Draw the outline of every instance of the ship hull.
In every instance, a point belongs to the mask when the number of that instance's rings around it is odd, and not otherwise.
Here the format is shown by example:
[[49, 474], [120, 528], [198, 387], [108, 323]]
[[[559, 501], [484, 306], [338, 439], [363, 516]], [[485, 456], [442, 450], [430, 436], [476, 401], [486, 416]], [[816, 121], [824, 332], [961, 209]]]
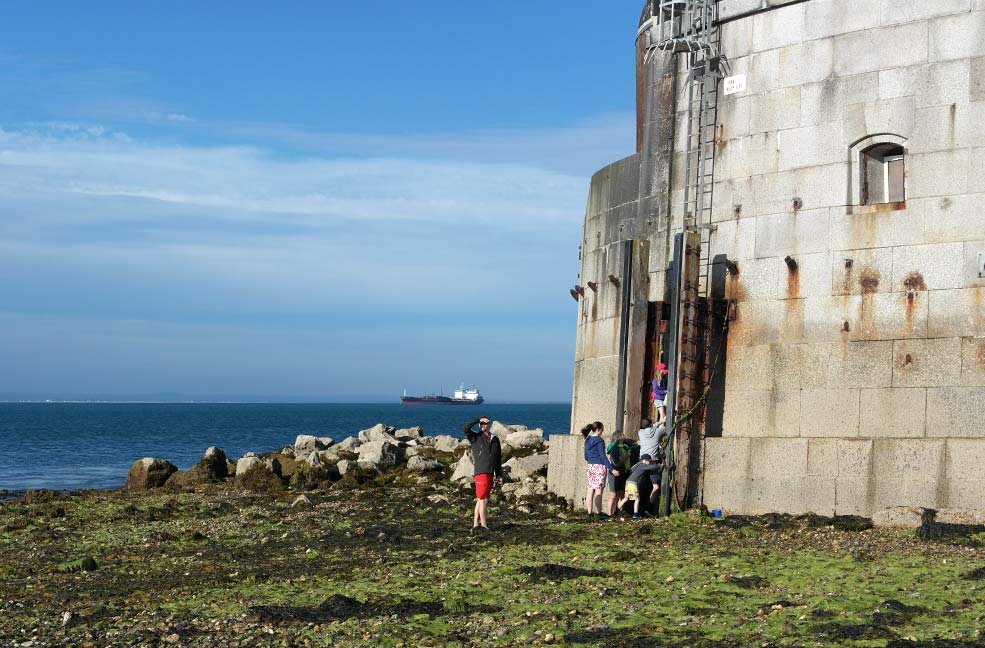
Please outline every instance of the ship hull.
[[462, 399], [456, 399], [440, 397], [401, 397], [401, 405], [431, 405], [446, 406], [479, 405], [485, 401], [481, 396], [477, 400]]

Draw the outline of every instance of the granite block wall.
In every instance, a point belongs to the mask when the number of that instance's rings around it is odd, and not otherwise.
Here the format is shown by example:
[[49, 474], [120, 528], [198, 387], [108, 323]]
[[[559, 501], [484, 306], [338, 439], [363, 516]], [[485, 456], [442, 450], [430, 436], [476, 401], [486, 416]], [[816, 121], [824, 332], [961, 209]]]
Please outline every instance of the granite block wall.
[[[745, 514], [771, 511], [869, 514], [888, 506], [981, 508], [985, 497], [985, 473], [965, 458], [985, 454], [985, 278], [979, 276], [978, 252], [985, 252], [985, 183], [980, 178], [985, 118], [985, 16], [980, 3], [966, 0], [936, 2], [811, 0], [782, 6], [723, 24], [723, 48], [735, 74], [747, 74], [747, 91], [720, 99], [722, 132], [717, 154], [714, 250], [737, 262], [740, 274], [729, 279], [728, 294], [739, 302], [728, 342], [723, 436], [706, 439], [704, 503]], [[859, 205], [858, 140], [900, 142], [905, 149], [906, 201], [898, 204]], [[798, 262], [794, 272], [783, 261], [789, 256]], [[740, 2], [723, 2], [725, 15]]]

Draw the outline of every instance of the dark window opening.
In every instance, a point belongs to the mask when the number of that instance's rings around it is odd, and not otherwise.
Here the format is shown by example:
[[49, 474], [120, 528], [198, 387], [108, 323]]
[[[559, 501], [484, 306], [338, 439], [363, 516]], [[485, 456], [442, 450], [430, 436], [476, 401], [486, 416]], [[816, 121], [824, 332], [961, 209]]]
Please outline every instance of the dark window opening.
[[861, 205], [869, 205], [901, 202], [905, 201], [905, 182], [904, 149], [901, 145], [884, 143], [871, 146], [860, 152], [861, 188]]

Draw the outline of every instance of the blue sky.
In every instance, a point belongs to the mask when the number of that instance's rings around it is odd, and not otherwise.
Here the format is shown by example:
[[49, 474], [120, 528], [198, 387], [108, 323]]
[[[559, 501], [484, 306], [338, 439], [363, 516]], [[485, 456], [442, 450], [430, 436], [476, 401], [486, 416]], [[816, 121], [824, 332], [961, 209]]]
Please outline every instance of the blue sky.
[[577, 281], [580, 228], [591, 172], [633, 151], [633, 45], [640, 2], [514, 0], [498, 2], [346, 3], [39, 2], [5, 5], [0, 26], [0, 300], [0, 397], [121, 397], [151, 395], [337, 400], [383, 399], [474, 382], [492, 400], [567, 400], [570, 396], [576, 311], [567, 289]]

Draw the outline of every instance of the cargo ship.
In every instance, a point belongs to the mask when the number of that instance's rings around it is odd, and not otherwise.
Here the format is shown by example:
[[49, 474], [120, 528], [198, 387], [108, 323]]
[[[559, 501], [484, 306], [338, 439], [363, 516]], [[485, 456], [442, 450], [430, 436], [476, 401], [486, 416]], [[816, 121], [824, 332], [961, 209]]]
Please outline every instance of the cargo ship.
[[478, 405], [483, 403], [484, 399], [475, 387], [467, 388], [463, 385], [456, 389], [451, 397], [441, 395], [408, 396], [405, 389], [401, 400], [401, 404], [406, 405]]

